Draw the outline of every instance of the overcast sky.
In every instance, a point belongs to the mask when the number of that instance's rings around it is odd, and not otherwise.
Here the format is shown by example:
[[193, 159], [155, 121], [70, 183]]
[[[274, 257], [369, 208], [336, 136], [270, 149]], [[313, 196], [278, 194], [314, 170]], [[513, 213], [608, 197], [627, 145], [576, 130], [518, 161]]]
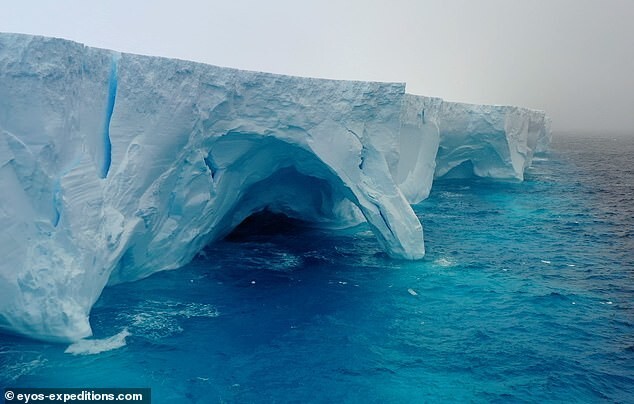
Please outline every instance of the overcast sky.
[[362, 0], [287, 0], [249, 1], [159, 0], [149, 1], [121, 0], [98, 1], [76, 0], [3, 0], [0, 9], [0, 31], [36, 34], [67, 38], [90, 45], [128, 52], [188, 59], [217, 65], [295, 75], [342, 79], [407, 82], [407, 92], [465, 102], [519, 105], [544, 110], [554, 119], [554, 130], [595, 133], [626, 132], [634, 135], [634, 0], [388, 0], [384, 1]]

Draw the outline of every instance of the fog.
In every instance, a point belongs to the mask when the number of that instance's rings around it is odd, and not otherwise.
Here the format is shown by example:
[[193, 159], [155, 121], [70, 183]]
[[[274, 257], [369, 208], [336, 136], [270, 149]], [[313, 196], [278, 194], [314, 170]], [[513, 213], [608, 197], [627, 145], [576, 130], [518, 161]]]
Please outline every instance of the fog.
[[496, 0], [370, 1], [307, 1], [273, 0], [265, 2], [234, 0], [229, 1], [159, 0], [150, 2], [61, 0], [55, 1], [4, 0], [3, 4], [0, 31], [25, 33], [60, 37], [95, 46], [129, 52], [193, 60], [217, 65], [295, 75], [341, 79], [406, 82], [408, 92], [441, 97], [449, 100], [476, 103], [509, 104], [545, 110], [553, 118], [554, 131], [599, 134], [634, 133], [634, 0], [531, 0], [521, 1]]

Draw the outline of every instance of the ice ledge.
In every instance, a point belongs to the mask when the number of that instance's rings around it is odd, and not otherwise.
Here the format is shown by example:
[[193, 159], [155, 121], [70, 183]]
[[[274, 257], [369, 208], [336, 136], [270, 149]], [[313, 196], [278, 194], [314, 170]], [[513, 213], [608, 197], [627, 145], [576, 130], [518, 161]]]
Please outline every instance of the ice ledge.
[[[177, 60], [126, 54], [88, 47], [66, 40], [0, 33], [0, 212], [0, 255], [0, 328], [42, 339], [73, 341], [91, 334], [87, 315], [106, 284], [140, 279], [155, 272], [182, 266], [207, 244], [222, 237], [250, 215], [264, 208], [325, 226], [341, 227], [367, 220], [383, 249], [394, 258], [417, 259], [424, 256], [422, 227], [409, 204], [427, 197], [434, 175], [443, 175], [460, 161], [471, 161], [476, 175], [504, 176], [524, 169], [536, 144], [528, 135], [532, 120], [521, 113], [460, 108], [436, 99], [406, 95], [404, 84], [355, 82], [292, 77], [230, 69]], [[494, 152], [504, 157], [488, 168], [486, 159]], [[472, 132], [472, 122], [481, 122], [492, 130]], [[483, 147], [478, 136], [486, 131]]]

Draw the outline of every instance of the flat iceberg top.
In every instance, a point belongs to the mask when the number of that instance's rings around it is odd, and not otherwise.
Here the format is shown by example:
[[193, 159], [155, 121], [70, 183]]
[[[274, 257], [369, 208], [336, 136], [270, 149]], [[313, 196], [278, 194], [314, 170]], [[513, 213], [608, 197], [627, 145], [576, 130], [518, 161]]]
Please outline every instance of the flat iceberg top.
[[106, 285], [139, 279], [158, 271], [177, 268], [187, 263], [206, 245], [225, 236], [249, 216], [264, 209], [325, 227], [343, 227], [367, 221], [383, 249], [394, 258], [417, 259], [424, 255], [422, 225], [409, 205], [427, 197], [434, 178], [470, 160], [474, 175], [520, 178], [540, 140], [548, 132], [545, 116], [512, 107], [472, 107], [406, 94], [404, 84], [302, 78], [224, 68], [186, 61], [128, 54], [88, 47], [66, 40], [15, 34], [0, 34], [0, 185], [4, 191], [0, 199], [0, 252], [5, 259], [0, 264], [0, 329], [44, 339], [74, 341], [91, 334], [87, 315]]

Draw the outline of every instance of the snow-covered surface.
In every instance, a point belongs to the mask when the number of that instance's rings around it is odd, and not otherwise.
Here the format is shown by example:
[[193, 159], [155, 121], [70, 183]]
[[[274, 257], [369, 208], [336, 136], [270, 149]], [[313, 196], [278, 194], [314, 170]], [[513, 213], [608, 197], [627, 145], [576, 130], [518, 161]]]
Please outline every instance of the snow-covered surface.
[[443, 176], [469, 161], [474, 175], [521, 179], [535, 149], [544, 148], [550, 136], [543, 114], [514, 107], [471, 106], [405, 94], [405, 84], [340, 81], [292, 77], [222, 68], [185, 61], [126, 54], [91, 48], [66, 40], [0, 33], [0, 256], [0, 329], [45, 339], [73, 341], [91, 335], [88, 314], [105, 285], [139, 279], [158, 271], [178, 268], [192, 259], [205, 245], [226, 235], [246, 217], [265, 208], [323, 226], [343, 227], [366, 220], [385, 251], [395, 258], [416, 259], [424, 255], [422, 226], [410, 206], [428, 196], [434, 176]]

